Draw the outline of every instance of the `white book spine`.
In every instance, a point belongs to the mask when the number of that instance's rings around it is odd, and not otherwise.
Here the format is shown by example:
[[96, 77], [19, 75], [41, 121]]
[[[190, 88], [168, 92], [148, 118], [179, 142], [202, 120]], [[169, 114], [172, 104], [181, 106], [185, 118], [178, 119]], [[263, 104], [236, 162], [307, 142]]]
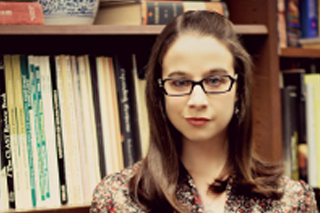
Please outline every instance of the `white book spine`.
[[71, 61], [70, 56], [65, 56], [66, 62], [66, 78], [67, 82], [66, 82], [68, 94], [67, 93], [68, 98], [67, 100], [68, 102], [69, 108], [70, 130], [71, 135], [70, 133], [71, 140], [68, 142], [73, 145], [69, 151], [72, 153], [72, 158], [70, 159], [72, 162], [73, 171], [72, 172], [74, 177], [73, 180], [74, 181], [73, 188], [73, 193], [75, 194], [76, 200], [76, 204], [82, 204], [83, 202], [83, 196], [82, 177], [81, 170], [79, 145], [78, 140], [78, 132], [76, 118], [74, 99], [73, 85], [71, 67]]
[[69, 148], [68, 144], [69, 140], [69, 136], [67, 132], [66, 115], [65, 108], [65, 103], [64, 99], [65, 94], [63, 92], [62, 74], [61, 65], [62, 55], [58, 55], [60, 56], [55, 56], [56, 68], [56, 76], [58, 89], [59, 103], [60, 104], [59, 109], [60, 107], [61, 121], [62, 133], [64, 154], [65, 160], [65, 172], [67, 189], [68, 197], [68, 203], [73, 205], [74, 201], [74, 197], [72, 191], [72, 187], [73, 181], [71, 175], [71, 169], [72, 165], [70, 161], [68, 149]]
[[50, 198], [46, 200], [47, 206], [51, 207], [60, 205], [59, 180], [58, 174], [59, 174], [57, 162], [56, 149], [56, 139], [54, 119], [53, 108], [52, 88], [50, 71], [49, 58], [48, 56], [40, 56], [41, 70], [40, 68], [41, 83], [41, 87], [43, 94], [43, 109], [45, 128], [45, 132], [47, 148], [48, 164], [49, 182]]
[[[90, 180], [89, 180], [88, 184], [93, 191], [94, 187], [92, 188], [94, 180], [96, 180], [96, 173], [95, 170], [96, 165], [94, 159], [98, 156], [94, 156], [93, 146], [94, 140], [94, 134], [92, 131], [91, 124], [90, 111], [88, 92], [86, 74], [85, 60], [84, 56], [80, 56], [76, 59], [78, 60], [79, 70], [80, 83], [81, 89], [82, 113], [83, 121], [85, 125], [84, 130], [85, 128], [84, 134], [85, 132], [85, 140], [88, 164], [88, 171], [91, 175], [89, 176]], [[98, 182], [99, 181], [95, 181], [95, 186]]]
[[112, 106], [107, 104], [108, 96], [107, 98], [106, 80], [107, 70], [105, 69], [104, 58], [103, 56], [96, 58], [97, 70], [98, 83], [99, 91], [99, 100], [101, 116], [102, 130], [104, 135], [103, 140], [104, 145], [105, 161], [107, 175], [115, 171], [114, 165], [113, 163], [115, 158], [112, 157], [114, 150], [113, 152], [112, 145], [112, 141], [111, 133], [109, 125], [109, 116], [109, 112], [108, 108]]
[[314, 100], [313, 84], [309, 83], [306, 83], [306, 123], [308, 147], [308, 184], [312, 187], [318, 187], [317, 168], [317, 149], [316, 134], [315, 121]]
[[82, 180], [83, 194], [83, 198], [84, 202], [90, 202], [91, 197], [91, 191], [90, 187], [88, 183], [91, 175], [89, 171], [87, 161], [88, 163], [88, 158], [86, 153], [85, 144], [84, 124], [82, 116], [82, 106], [80, 89], [80, 85], [79, 74], [76, 58], [77, 57], [73, 56], [71, 57], [72, 77], [73, 85], [74, 99], [76, 115], [76, 119], [78, 136], [79, 148], [81, 167]]
[[85, 55], [86, 75], [86, 80], [88, 92], [88, 101], [89, 107], [90, 119], [92, 135], [92, 145], [93, 157], [94, 169], [93, 182], [91, 182], [91, 184], [92, 190], [96, 185], [96, 183], [100, 181], [101, 177], [99, 166], [100, 165], [99, 163], [98, 140], [96, 124], [94, 109], [94, 106], [92, 92], [92, 83], [91, 76], [90, 72], [91, 72], [90, 68], [89, 57], [88, 55]]

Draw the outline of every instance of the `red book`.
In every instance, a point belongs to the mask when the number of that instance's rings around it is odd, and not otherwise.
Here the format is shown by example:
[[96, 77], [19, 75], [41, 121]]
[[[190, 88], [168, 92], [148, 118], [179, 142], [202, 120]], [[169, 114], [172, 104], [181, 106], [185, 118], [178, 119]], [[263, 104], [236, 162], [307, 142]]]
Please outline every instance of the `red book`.
[[38, 2], [0, 2], [0, 25], [43, 25], [44, 23], [44, 18], [42, 8], [40, 3]]

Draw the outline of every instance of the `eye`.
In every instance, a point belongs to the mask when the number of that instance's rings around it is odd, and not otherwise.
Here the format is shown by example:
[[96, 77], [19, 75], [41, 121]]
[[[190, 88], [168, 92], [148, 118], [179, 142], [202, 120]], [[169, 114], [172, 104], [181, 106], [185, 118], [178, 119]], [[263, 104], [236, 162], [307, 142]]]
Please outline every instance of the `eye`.
[[216, 86], [222, 83], [224, 83], [223, 77], [221, 76], [212, 76], [214, 77], [210, 77], [206, 79], [205, 79], [204, 83], [210, 86]]
[[191, 84], [190, 80], [184, 79], [171, 79], [170, 81], [170, 85], [174, 87], [189, 87]]

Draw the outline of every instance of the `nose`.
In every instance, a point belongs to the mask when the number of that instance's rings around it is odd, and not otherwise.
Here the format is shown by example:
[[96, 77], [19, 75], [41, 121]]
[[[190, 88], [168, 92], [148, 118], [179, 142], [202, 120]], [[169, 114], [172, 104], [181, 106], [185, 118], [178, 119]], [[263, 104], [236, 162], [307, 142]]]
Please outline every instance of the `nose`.
[[188, 104], [189, 107], [196, 108], [206, 108], [208, 104], [207, 94], [205, 93], [200, 85], [195, 85], [192, 92], [189, 97]]

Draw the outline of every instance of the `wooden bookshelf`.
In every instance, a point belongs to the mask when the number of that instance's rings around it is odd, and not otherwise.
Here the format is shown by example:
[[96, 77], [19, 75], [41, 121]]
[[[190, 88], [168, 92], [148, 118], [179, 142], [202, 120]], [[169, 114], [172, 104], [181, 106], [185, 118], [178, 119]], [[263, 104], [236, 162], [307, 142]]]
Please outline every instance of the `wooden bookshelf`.
[[281, 50], [280, 57], [289, 58], [320, 58], [320, 49], [314, 49], [296, 48], [291, 47], [289, 48], [282, 48]]
[[[279, 162], [282, 158], [282, 134], [281, 107], [279, 83], [279, 76], [280, 58], [297, 58], [301, 57], [316, 58], [320, 58], [320, 50], [309, 50], [294, 48], [288, 48], [282, 49], [279, 55], [278, 50], [277, 1], [271, 0], [260, 1], [254, 0], [247, 0], [239, 1], [225, 0], [230, 13], [230, 19], [235, 25], [235, 30], [240, 36], [245, 46], [254, 59], [254, 85], [252, 98], [253, 110], [252, 114], [253, 118], [253, 132], [257, 150], [260, 155], [267, 160]], [[157, 35], [160, 33], [164, 26], [122, 26], [88, 25], [86, 26], [0, 26], [0, 39], [1, 43], [0, 54], [97, 54], [109, 54], [126, 51], [134, 52], [138, 55], [143, 55], [148, 56], [150, 52]], [[44, 213], [58, 212], [63, 213], [89, 213], [90, 203], [82, 206], [63, 206], [53, 209], [35, 209], [23, 211], [19, 211], [25, 213], [33, 212]], [[9, 211], [6, 213], [13, 213], [18, 211]]]
[[72, 213], [88, 213], [90, 208], [90, 204], [87, 204], [83, 205], [73, 205], [75, 206], [67, 205], [63, 206], [54, 208], [38, 208], [22, 210], [13, 210], [0, 212], [3, 213], [42, 213], [65, 213], [63, 212]]
[[[9, 26], [0, 26], [0, 36], [9, 35], [37, 35], [35, 36], [44, 35], [60, 35], [64, 36], [71, 35], [69, 36], [94, 35], [158, 35], [164, 27], [163, 25], [134, 26], [122, 26], [100, 25], [87, 25], [59, 26], [42, 25], [30, 26], [32, 25], [26, 26], [13, 25]], [[238, 34], [253, 35], [268, 35], [268, 28], [264, 25], [255, 24], [257, 25], [236, 25], [235, 29]]]

